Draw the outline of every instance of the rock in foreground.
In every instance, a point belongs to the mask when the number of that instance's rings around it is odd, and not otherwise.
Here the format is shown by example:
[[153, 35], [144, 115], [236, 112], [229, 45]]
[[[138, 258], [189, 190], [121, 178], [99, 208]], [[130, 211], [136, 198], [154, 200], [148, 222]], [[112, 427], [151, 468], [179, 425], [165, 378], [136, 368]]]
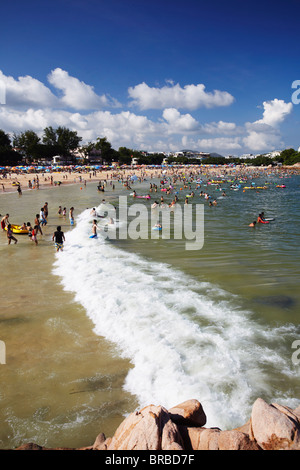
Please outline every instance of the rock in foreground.
[[[205, 428], [206, 416], [200, 403], [196, 400], [189, 400], [168, 410], [161, 406], [150, 405], [129, 415], [120, 425], [113, 436], [108, 438], [102, 433], [98, 435], [93, 445], [79, 450], [99, 450], [106, 451], [127, 450], [176, 451], [187, 450], [191, 451], [202, 450], [300, 450], [300, 406], [295, 410], [276, 404], [270, 405], [260, 398], [254, 402], [250, 419], [246, 424], [236, 429], [223, 431], [218, 428]], [[46, 448], [31, 443], [20, 447], [16, 450], [46, 450]], [[63, 447], [55, 450], [68, 450]]]

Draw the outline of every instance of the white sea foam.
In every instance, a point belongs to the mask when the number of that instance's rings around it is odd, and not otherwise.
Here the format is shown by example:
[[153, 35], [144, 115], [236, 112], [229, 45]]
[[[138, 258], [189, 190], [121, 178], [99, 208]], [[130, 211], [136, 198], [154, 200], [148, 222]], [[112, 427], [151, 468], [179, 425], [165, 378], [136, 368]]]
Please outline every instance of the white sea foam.
[[249, 313], [239, 308], [234, 297], [210, 284], [197, 281], [163, 263], [151, 262], [147, 259], [120, 249], [101, 237], [90, 239], [92, 217], [88, 209], [79, 216], [73, 229], [67, 233], [64, 251], [57, 254], [53, 272], [60, 277], [65, 290], [74, 292], [76, 301], [81, 303], [94, 324], [96, 334], [103, 336], [116, 344], [121, 355], [130, 359], [133, 365], [127, 376], [124, 386], [126, 390], [137, 396], [141, 406], [152, 404], [159, 404], [169, 408], [189, 398], [196, 398], [202, 403], [208, 419], [207, 426], [218, 426], [224, 429], [242, 424], [247, 420], [254, 400], [259, 396], [272, 396], [273, 391], [266, 370], [270, 367], [278, 367], [278, 372], [286, 368], [285, 374], [293, 374], [280, 352], [270, 345], [279, 337], [293, 335], [293, 326], [286, 326], [282, 331], [263, 328], [252, 320]]

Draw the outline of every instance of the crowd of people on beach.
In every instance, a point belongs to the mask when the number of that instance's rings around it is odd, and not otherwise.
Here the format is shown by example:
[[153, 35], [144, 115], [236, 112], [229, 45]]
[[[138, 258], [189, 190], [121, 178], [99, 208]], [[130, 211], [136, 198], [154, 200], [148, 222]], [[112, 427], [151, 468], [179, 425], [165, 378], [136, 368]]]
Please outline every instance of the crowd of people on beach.
[[[14, 225], [10, 223], [8, 213], [1, 217], [1, 228], [4, 233], [5, 231], [9, 245], [13, 240], [16, 245], [18, 241], [14, 234], [27, 234], [30, 240], [36, 245], [38, 245], [38, 234], [43, 235], [43, 231], [42, 228], [45, 228], [48, 222], [49, 208], [46, 201], [35, 216], [33, 227], [31, 222], [25, 222], [21, 225]], [[52, 236], [52, 240], [55, 244], [57, 251], [63, 250], [63, 242], [66, 240], [60, 224]], [[67, 208], [59, 206], [57, 214], [66, 219]], [[74, 225], [74, 207], [71, 207], [69, 211], [69, 216], [70, 224]]]

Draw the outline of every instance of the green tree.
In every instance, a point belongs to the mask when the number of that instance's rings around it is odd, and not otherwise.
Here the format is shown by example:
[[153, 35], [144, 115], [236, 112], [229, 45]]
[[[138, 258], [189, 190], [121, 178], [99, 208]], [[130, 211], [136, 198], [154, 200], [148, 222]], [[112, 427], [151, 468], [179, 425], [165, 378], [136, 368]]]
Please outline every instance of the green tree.
[[5, 133], [1, 128], [0, 131], [0, 148], [11, 148], [11, 141], [9, 135]]
[[70, 155], [71, 151], [76, 149], [83, 138], [77, 135], [77, 131], [72, 131], [67, 128], [59, 126], [56, 130], [51, 126], [44, 128], [43, 143], [56, 148], [56, 154], [63, 156]]
[[56, 130], [51, 127], [53, 126], [49, 126], [44, 129], [44, 134], [42, 139], [44, 144], [46, 145], [50, 145], [52, 146], [57, 145], [57, 139]]
[[98, 137], [94, 146], [95, 150], [100, 150], [103, 161], [110, 163], [113, 161], [118, 161], [119, 156], [119, 152], [118, 152], [112, 148], [111, 144], [107, 139], [106, 137], [100, 138]]
[[294, 155], [297, 152], [292, 148], [287, 149], [283, 150], [280, 154], [280, 161], [284, 162]]
[[37, 134], [33, 131], [29, 130], [26, 131], [19, 134], [14, 134], [13, 137], [13, 143], [14, 147], [16, 147], [22, 150], [26, 156], [26, 157], [33, 158], [38, 158], [38, 145], [40, 141], [40, 139]]
[[300, 162], [300, 153], [292, 148], [290, 148], [282, 151], [279, 157], [276, 158], [277, 161], [282, 163], [284, 165], [292, 165], [298, 162]]
[[125, 164], [130, 165], [132, 160], [132, 158], [138, 158], [138, 160], [142, 159], [143, 156], [141, 152], [136, 150], [131, 149], [124, 147], [120, 147], [118, 151], [119, 155], [119, 161], [121, 164]]
[[20, 154], [12, 149], [11, 142], [9, 135], [4, 132], [4, 131], [0, 129], [0, 165], [3, 166], [12, 166], [16, 165], [21, 162], [22, 158]]

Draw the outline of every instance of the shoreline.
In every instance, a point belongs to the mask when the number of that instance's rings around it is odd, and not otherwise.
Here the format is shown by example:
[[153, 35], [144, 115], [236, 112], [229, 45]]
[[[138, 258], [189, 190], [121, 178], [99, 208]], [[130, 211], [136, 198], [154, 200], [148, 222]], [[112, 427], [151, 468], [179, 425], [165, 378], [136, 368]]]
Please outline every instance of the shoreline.
[[[97, 435], [93, 444], [87, 447], [75, 448], [67, 448], [63, 447], [51, 448], [44, 447], [32, 442], [24, 444], [13, 450], [73, 450], [104, 451], [103, 459], [110, 459], [106, 462], [123, 463], [123, 458], [119, 456], [114, 456], [114, 452], [143, 451], [171, 451], [176, 464], [180, 454], [175, 454], [183, 451], [196, 452], [205, 450], [238, 451], [263, 451], [300, 450], [300, 405], [295, 409], [276, 403], [267, 403], [261, 398], [257, 398], [253, 404], [250, 417], [246, 423], [235, 429], [223, 430], [217, 426], [211, 427], [206, 427], [206, 413], [198, 399], [190, 399], [169, 409], [151, 404], [133, 412], [121, 422], [112, 437], [107, 437], [101, 432]], [[165, 462], [170, 463], [171, 459], [170, 455], [165, 455]], [[112, 452], [112, 457], [106, 457], [106, 452]], [[191, 455], [193, 461], [196, 455]]]
[[89, 171], [67, 170], [58, 172], [56, 171], [23, 172], [15, 171], [8, 171], [5, 178], [3, 176], [0, 180], [0, 194], [11, 193], [17, 192], [19, 182], [21, 190], [32, 190], [54, 188], [61, 185], [80, 184], [84, 185], [92, 182], [107, 181], [111, 180], [116, 181], [126, 181], [132, 176], [136, 176], [143, 179], [151, 178], [158, 178], [164, 176], [185, 176], [186, 171], [195, 175], [201, 173], [206, 176], [221, 177], [225, 175], [232, 175], [236, 174], [237, 177], [261, 176], [261, 174], [269, 173], [279, 175], [287, 173], [291, 175], [300, 173], [300, 166], [286, 167], [251, 167], [237, 166], [233, 167], [219, 166], [213, 167], [197, 166], [193, 166], [168, 167], [152, 168], [147, 166], [143, 167], [118, 169], [106, 169]]

